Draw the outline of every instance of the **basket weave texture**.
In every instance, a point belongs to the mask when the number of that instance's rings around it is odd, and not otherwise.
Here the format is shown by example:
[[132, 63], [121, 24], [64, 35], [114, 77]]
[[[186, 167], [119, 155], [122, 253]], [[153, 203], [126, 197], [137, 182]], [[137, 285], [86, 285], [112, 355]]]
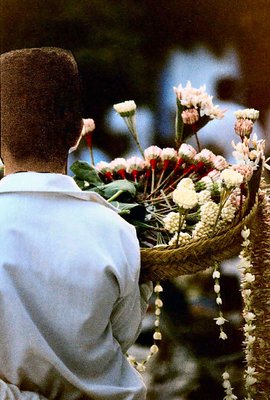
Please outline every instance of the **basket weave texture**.
[[164, 246], [149, 248], [141, 248], [141, 268], [140, 281], [144, 282], [149, 280], [158, 281], [188, 274], [192, 274], [206, 269], [212, 266], [214, 262], [220, 262], [238, 255], [241, 249], [241, 231], [245, 225], [248, 226], [256, 214], [257, 208], [257, 201], [248, 214], [236, 225], [231, 227], [224, 232], [217, 235], [211, 238], [194, 241], [190, 244], [178, 247], [172, 246]]

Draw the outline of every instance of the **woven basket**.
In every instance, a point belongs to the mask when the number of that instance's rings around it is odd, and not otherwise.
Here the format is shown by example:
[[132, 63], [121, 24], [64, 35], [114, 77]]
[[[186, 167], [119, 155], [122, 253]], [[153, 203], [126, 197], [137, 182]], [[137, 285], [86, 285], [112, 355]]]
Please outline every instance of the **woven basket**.
[[156, 281], [163, 280], [183, 275], [195, 273], [207, 269], [215, 262], [219, 262], [236, 256], [241, 251], [241, 231], [245, 224], [248, 226], [256, 214], [258, 201], [256, 201], [248, 214], [236, 225], [229, 228], [224, 232], [208, 239], [201, 239], [194, 241], [190, 244], [178, 247], [172, 246], [164, 246], [149, 248], [141, 248], [141, 270], [140, 281], [144, 282], [148, 280]]

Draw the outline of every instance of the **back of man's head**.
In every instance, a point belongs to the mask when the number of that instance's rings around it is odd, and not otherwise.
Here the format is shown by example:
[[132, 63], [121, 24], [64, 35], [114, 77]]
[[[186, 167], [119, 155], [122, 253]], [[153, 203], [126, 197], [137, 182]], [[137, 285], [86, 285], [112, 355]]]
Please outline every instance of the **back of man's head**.
[[80, 83], [77, 65], [71, 53], [65, 50], [54, 48], [32, 48], [12, 51], [1, 55], [1, 80], [0, 84], [1, 108], [1, 154], [5, 161], [5, 153], [10, 154], [14, 159], [22, 162], [33, 159], [48, 162], [65, 157], [69, 148], [75, 143], [82, 126]]

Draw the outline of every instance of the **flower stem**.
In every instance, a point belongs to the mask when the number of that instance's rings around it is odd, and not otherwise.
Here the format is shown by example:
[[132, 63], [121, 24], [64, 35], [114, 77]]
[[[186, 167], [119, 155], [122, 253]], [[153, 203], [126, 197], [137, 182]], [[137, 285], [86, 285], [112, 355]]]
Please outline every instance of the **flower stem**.
[[198, 137], [197, 131], [194, 133], [197, 145], [199, 153], [201, 150], [201, 148], [200, 143]]
[[179, 240], [181, 229], [185, 220], [185, 217], [187, 212], [186, 210], [183, 214], [182, 211], [182, 210], [183, 209], [179, 208], [179, 218], [178, 229], [177, 233], [176, 246], [178, 246]]
[[111, 202], [113, 201], [123, 193], [123, 190], [118, 190], [118, 191], [106, 201]]

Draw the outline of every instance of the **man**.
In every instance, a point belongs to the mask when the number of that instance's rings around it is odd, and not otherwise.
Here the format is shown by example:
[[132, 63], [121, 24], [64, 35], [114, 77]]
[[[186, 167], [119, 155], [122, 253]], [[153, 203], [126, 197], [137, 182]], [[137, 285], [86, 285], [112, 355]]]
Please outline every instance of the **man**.
[[30, 399], [42, 398], [66, 400], [92, 399], [99, 400], [140, 400], [145, 398], [145, 388], [140, 376], [128, 363], [125, 353], [137, 338], [150, 293], [150, 285], [139, 288], [139, 247], [134, 228], [128, 224], [99, 195], [80, 191], [71, 177], [65, 175], [68, 150], [77, 142], [82, 126], [80, 99], [80, 85], [76, 63], [69, 51], [53, 48], [18, 50], [1, 55], [1, 157], [5, 166], [5, 176], [0, 182], [0, 386], [7, 399], [15, 398]]

